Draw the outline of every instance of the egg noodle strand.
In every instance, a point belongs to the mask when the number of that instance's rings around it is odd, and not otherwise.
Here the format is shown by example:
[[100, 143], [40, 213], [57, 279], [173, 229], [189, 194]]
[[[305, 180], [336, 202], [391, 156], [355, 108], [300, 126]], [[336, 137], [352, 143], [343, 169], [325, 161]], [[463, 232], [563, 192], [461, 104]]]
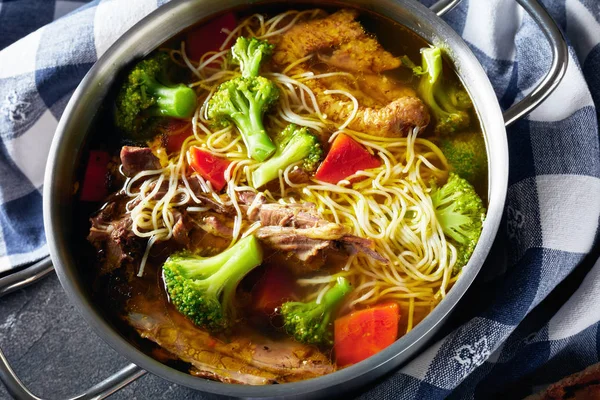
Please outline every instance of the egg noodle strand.
[[[278, 189], [264, 192], [268, 199], [282, 204], [312, 202], [321, 218], [348, 226], [354, 235], [373, 240], [377, 252], [390, 262], [383, 263], [361, 253], [350, 256], [342, 271], [332, 275], [319, 275], [297, 280], [300, 285], [314, 287], [312, 298], [319, 300], [338, 276], [346, 276], [354, 288], [345, 305], [348, 309], [375, 304], [383, 300], [396, 300], [408, 313], [407, 332], [417, 321], [414, 316], [416, 308], [428, 311], [443, 298], [457, 277], [450, 274], [458, 256], [456, 249], [448, 242], [436, 218], [430, 195], [430, 180], [446, 176], [448, 169], [447, 161], [438, 147], [429, 140], [418, 137], [419, 130], [415, 128], [405, 137], [381, 137], [348, 129], [358, 110], [359, 103], [356, 97], [344, 90], [328, 90], [323, 94], [340, 96], [343, 100], [350, 99], [354, 109], [346, 121], [337, 125], [321, 112], [316, 95], [305, 82], [312, 80], [336, 78], [353, 79], [352, 75], [343, 71], [318, 74], [308, 72], [292, 76], [286, 74], [311, 57], [305, 57], [281, 73], [264, 73], [280, 88], [280, 101], [264, 119], [268, 130], [273, 134], [291, 123], [307, 127], [319, 134], [332, 132], [329, 141], [343, 133], [357, 141], [381, 161], [381, 167], [356, 173], [335, 185], [313, 179], [307, 184], [294, 183], [291, 175], [299, 166], [299, 162], [280, 171]], [[171, 239], [179, 208], [185, 205], [187, 212], [198, 213], [209, 209], [192, 190], [189, 182], [192, 172], [187, 154], [190, 147], [195, 146], [216, 156], [227, 158], [231, 163], [225, 174], [227, 182], [224, 196], [215, 192], [210, 183], [198, 176], [201, 190], [213, 200], [234, 210], [233, 237], [230, 245], [260, 228], [260, 223], [251, 223], [246, 220], [239, 205], [237, 193], [248, 190], [255, 191], [251, 184], [251, 173], [261, 164], [247, 157], [247, 148], [234, 126], [214, 129], [207, 116], [207, 104], [219, 84], [240, 75], [239, 69], [228, 61], [228, 49], [238, 35], [272, 38], [285, 32], [298, 22], [324, 15], [320, 10], [285, 12], [267, 20], [263, 15], [256, 14], [247, 18], [228, 34], [219, 51], [205, 53], [198, 62], [189, 60], [183, 42], [179, 49], [169, 49], [173, 61], [189, 68], [197, 79], [189, 86], [196, 89], [200, 105], [192, 118], [192, 135], [184, 141], [179, 153], [161, 157], [162, 169], [141, 172], [126, 181], [124, 191], [131, 199], [128, 206], [133, 222], [133, 231], [137, 236], [150, 239], [138, 273], [141, 277], [151, 246], [156, 242]]]

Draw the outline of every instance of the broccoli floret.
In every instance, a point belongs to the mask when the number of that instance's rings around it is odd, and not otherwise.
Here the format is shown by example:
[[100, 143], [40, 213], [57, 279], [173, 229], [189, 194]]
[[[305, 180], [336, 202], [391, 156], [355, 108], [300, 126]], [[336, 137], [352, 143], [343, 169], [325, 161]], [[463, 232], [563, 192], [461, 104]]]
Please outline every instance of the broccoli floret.
[[453, 273], [457, 274], [468, 261], [480, 236], [486, 211], [480, 198], [471, 184], [456, 174], [451, 172], [446, 184], [439, 188], [434, 185], [431, 194], [431, 198], [437, 220], [440, 224], [445, 235], [457, 249], [457, 259]]
[[482, 134], [475, 132], [461, 132], [450, 136], [444, 136], [440, 138], [439, 146], [448, 161], [451, 170], [474, 185], [483, 180], [487, 173], [487, 156], [485, 143]]
[[441, 84], [441, 77], [443, 65], [441, 48], [436, 47], [426, 48], [421, 50], [422, 58], [422, 66], [418, 67], [406, 57], [402, 58], [403, 64], [412, 69], [415, 74], [420, 76], [420, 80], [417, 91], [422, 100], [428, 105], [436, 120], [436, 124], [435, 129], [436, 133], [446, 134], [459, 131], [467, 127], [470, 122], [469, 114], [465, 110], [472, 107], [471, 101], [467, 93], [462, 89], [457, 86], [445, 86]]
[[116, 101], [115, 120], [116, 126], [131, 138], [136, 139], [142, 139], [152, 117], [190, 118], [194, 112], [197, 105], [197, 100], [195, 91], [183, 84], [170, 86], [165, 85], [169, 69], [173, 66], [169, 55], [163, 52], [159, 52], [154, 55], [137, 63], [128, 75], [119, 92]]
[[437, 92], [436, 98], [441, 107], [446, 110], [451, 110], [464, 111], [469, 109], [473, 106], [470, 98], [467, 92], [462, 88], [458, 85], [446, 85], [443, 90]]
[[323, 155], [323, 150], [317, 137], [309, 132], [308, 128], [304, 127], [299, 127], [294, 124], [290, 124], [279, 134], [275, 141], [277, 149], [274, 155], [269, 159], [260, 165], [252, 174], [254, 188], [258, 188], [278, 177], [279, 171], [294, 163], [303, 160], [302, 166], [304, 170], [310, 173], [314, 172], [318, 167]]
[[329, 289], [322, 298], [320, 304], [315, 301], [306, 303], [300, 302], [287, 302], [282, 305], [281, 312], [283, 318], [285, 330], [298, 341], [302, 343], [318, 345], [333, 345], [333, 339], [331, 321], [332, 314], [347, 294], [351, 291], [351, 287], [348, 281], [342, 277], [338, 277], [336, 285]]
[[243, 77], [253, 77], [258, 76], [260, 66], [263, 59], [271, 54], [274, 46], [266, 41], [261, 40], [254, 38], [249, 39], [239, 36], [231, 50], [232, 61], [236, 64], [240, 65], [240, 69]]
[[270, 106], [277, 101], [279, 94], [277, 86], [269, 80], [263, 77], [252, 77], [248, 78], [238, 77], [221, 84], [210, 100], [208, 106], [208, 117], [217, 124], [226, 126], [230, 121], [234, 122], [240, 132], [248, 150], [248, 156], [258, 161], [264, 161], [277, 149], [266, 132], [263, 123], [263, 116]]
[[251, 270], [262, 263], [263, 257], [262, 250], [257, 239], [251, 235], [241, 240], [227, 250], [213, 257], [202, 257], [195, 255], [181, 253], [170, 256], [163, 266], [163, 278], [171, 302], [177, 310], [192, 320], [196, 325], [204, 327], [212, 331], [217, 331], [229, 328], [235, 319], [234, 300], [238, 284], [243, 277]]

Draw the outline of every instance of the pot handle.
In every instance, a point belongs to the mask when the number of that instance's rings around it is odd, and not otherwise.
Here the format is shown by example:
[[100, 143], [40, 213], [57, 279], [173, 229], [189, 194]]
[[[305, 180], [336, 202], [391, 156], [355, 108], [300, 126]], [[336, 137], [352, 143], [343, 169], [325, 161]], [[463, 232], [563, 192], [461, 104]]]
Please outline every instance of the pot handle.
[[461, 1], [462, 0], [440, 0], [434, 4], [429, 7], [431, 11], [432, 11], [437, 14], [438, 17], [441, 17], [458, 5]]
[[[145, 374], [147, 372], [134, 364], [130, 364], [98, 384], [90, 388], [84, 392], [71, 398], [71, 400], [97, 400], [104, 399]], [[0, 279], [0, 298], [4, 295], [24, 287], [35, 282], [54, 270], [50, 257], [47, 257], [23, 270]], [[0, 379], [4, 384], [9, 394], [16, 399], [25, 400], [41, 400], [43, 399], [31, 393], [21, 381], [12, 369], [8, 360], [0, 348]]]
[[0, 279], [0, 297], [34, 283], [54, 270], [50, 257], [48, 256], [20, 271], [11, 274]]
[[[516, 0], [537, 24], [544, 34], [550, 45], [552, 53], [552, 63], [548, 72], [544, 78], [533, 90], [517, 103], [504, 112], [505, 126], [509, 126], [521, 118], [529, 114], [543, 102], [555, 89], [565, 75], [568, 63], [568, 49], [566, 41], [561, 31], [552, 17], [542, 5], [536, 0]], [[461, 0], [440, 0], [430, 7], [431, 10], [441, 17], [459, 4]]]
[[568, 47], [564, 36], [552, 17], [544, 7], [536, 0], [516, 0], [537, 24], [544, 34], [550, 45], [552, 53], [552, 63], [548, 72], [541, 82], [528, 94], [517, 103], [504, 112], [505, 125], [508, 127], [521, 118], [529, 114], [543, 102], [556, 88], [563, 78], [566, 72], [568, 64]]

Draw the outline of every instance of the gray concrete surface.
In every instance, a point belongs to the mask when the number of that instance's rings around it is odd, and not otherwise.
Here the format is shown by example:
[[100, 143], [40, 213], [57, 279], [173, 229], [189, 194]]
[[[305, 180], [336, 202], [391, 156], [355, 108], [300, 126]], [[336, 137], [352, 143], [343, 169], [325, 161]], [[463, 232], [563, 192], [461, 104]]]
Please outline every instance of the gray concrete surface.
[[[104, 379], [128, 364], [127, 360], [119, 355], [107, 345], [91, 330], [75, 308], [68, 300], [56, 276], [52, 275], [41, 282], [6, 296], [0, 299], [0, 346], [17, 374], [34, 394], [45, 399], [64, 399], [74, 395]], [[109, 398], [112, 399], [208, 399], [208, 396], [168, 382], [158, 377], [147, 374]], [[0, 399], [10, 399], [3, 385], [0, 384]]]

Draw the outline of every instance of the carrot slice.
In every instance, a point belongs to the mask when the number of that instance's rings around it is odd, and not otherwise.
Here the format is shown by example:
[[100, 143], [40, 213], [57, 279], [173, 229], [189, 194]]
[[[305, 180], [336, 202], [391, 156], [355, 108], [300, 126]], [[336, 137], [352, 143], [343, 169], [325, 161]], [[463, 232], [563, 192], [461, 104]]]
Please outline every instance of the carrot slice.
[[339, 134], [335, 139], [325, 159], [319, 167], [315, 175], [316, 179], [330, 183], [335, 184], [359, 171], [378, 167], [382, 164], [379, 159], [371, 154], [361, 145], [350, 137], [344, 134]]
[[226, 182], [224, 174], [230, 163], [228, 160], [215, 156], [208, 152], [202, 150], [194, 146], [189, 149], [190, 159], [190, 167], [206, 180], [210, 182], [215, 191], [220, 191], [225, 186]]
[[88, 162], [86, 168], [81, 191], [80, 198], [82, 201], [95, 202], [104, 200], [108, 194], [107, 181], [108, 164], [110, 160], [110, 156], [108, 152], [99, 150], [92, 150], [90, 153]]
[[397, 339], [400, 310], [397, 303], [388, 303], [351, 313], [336, 320], [334, 324], [334, 349], [337, 366], [344, 366], [357, 363], [375, 354], [391, 344]]

